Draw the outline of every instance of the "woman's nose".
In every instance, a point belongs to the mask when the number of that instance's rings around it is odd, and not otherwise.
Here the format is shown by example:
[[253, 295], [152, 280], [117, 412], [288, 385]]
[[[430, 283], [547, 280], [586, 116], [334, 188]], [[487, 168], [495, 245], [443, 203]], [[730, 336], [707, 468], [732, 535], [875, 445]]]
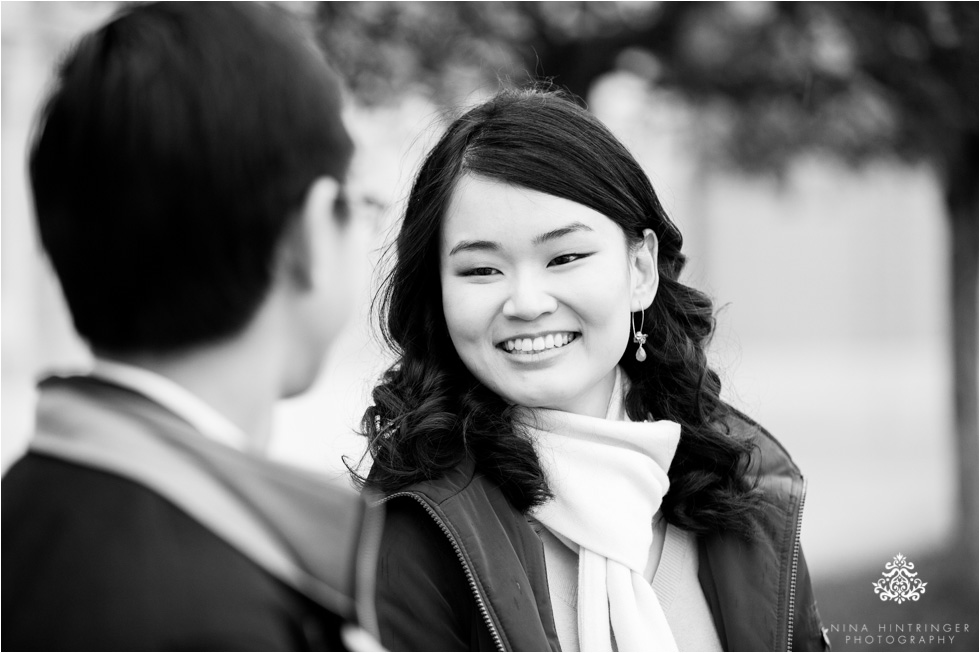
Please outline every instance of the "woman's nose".
[[505, 317], [530, 321], [539, 317], [557, 311], [558, 303], [554, 296], [536, 279], [524, 277], [517, 279], [511, 288], [509, 296], [503, 306], [502, 311]]

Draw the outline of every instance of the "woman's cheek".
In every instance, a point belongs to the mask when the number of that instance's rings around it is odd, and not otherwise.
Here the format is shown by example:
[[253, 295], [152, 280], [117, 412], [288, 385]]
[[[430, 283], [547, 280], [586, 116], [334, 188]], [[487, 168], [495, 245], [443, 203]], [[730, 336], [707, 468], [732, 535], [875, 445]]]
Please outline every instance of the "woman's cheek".
[[600, 324], [611, 321], [615, 322], [618, 314], [629, 315], [629, 277], [621, 265], [616, 265], [613, 260], [588, 268], [584, 268], [564, 280], [564, 287], [570, 291], [565, 293], [565, 302], [589, 324]]
[[444, 284], [443, 295], [444, 312], [447, 324], [454, 341], [480, 339], [486, 333], [490, 326], [488, 318], [488, 303], [492, 294], [477, 284], [466, 284], [454, 280]]

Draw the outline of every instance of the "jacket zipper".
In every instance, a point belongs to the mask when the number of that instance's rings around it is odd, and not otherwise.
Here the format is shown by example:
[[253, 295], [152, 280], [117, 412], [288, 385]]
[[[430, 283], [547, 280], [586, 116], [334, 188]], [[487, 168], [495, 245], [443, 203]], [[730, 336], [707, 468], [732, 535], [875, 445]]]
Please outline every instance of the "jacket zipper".
[[802, 526], [802, 515], [806, 497], [807, 481], [804, 477], [803, 482], [803, 487], [796, 521], [794, 545], [792, 559], [788, 608], [787, 651], [793, 651], [794, 618], [797, 582], [798, 578], [799, 557], [801, 545], [800, 541]]
[[450, 541], [462, 566], [468, 582], [483, 619], [493, 638], [497, 651], [506, 651], [499, 633], [491, 618], [485, 602], [478, 587], [474, 576], [464, 556], [461, 548], [452, 534], [441, 518], [435, 511], [422, 497], [410, 492], [400, 492], [388, 496], [379, 501], [378, 506], [396, 497], [409, 497], [419, 502], [426, 511], [434, 520]]

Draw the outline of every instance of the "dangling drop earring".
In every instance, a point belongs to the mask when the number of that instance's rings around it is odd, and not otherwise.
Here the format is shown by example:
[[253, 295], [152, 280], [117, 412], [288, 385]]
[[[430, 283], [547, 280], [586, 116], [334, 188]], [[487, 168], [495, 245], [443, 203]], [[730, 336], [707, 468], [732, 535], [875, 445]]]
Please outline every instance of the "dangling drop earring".
[[641, 324], [638, 331], [635, 325], [635, 318], [631, 313], [631, 324], [633, 332], [633, 341], [638, 344], [638, 348], [636, 352], [635, 357], [638, 362], [643, 362], [648, 358], [643, 346], [647, 340], [648, 336], [642, 331], [643, 329], [645, 317], [645, 312], [641, 310]]

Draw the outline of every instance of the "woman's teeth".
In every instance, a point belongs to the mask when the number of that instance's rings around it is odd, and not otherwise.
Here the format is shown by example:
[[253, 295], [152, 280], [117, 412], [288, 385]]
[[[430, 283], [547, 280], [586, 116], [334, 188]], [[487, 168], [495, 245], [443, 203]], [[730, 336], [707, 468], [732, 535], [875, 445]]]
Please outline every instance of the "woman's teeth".
[[575, 333], [567, 332], [562, 332], [531, 338], [515, 339], [506, 341], [502, 346], [506, 351], [514, 353], [532, 353], [562, 347], [573, 341], [577, 337]]

